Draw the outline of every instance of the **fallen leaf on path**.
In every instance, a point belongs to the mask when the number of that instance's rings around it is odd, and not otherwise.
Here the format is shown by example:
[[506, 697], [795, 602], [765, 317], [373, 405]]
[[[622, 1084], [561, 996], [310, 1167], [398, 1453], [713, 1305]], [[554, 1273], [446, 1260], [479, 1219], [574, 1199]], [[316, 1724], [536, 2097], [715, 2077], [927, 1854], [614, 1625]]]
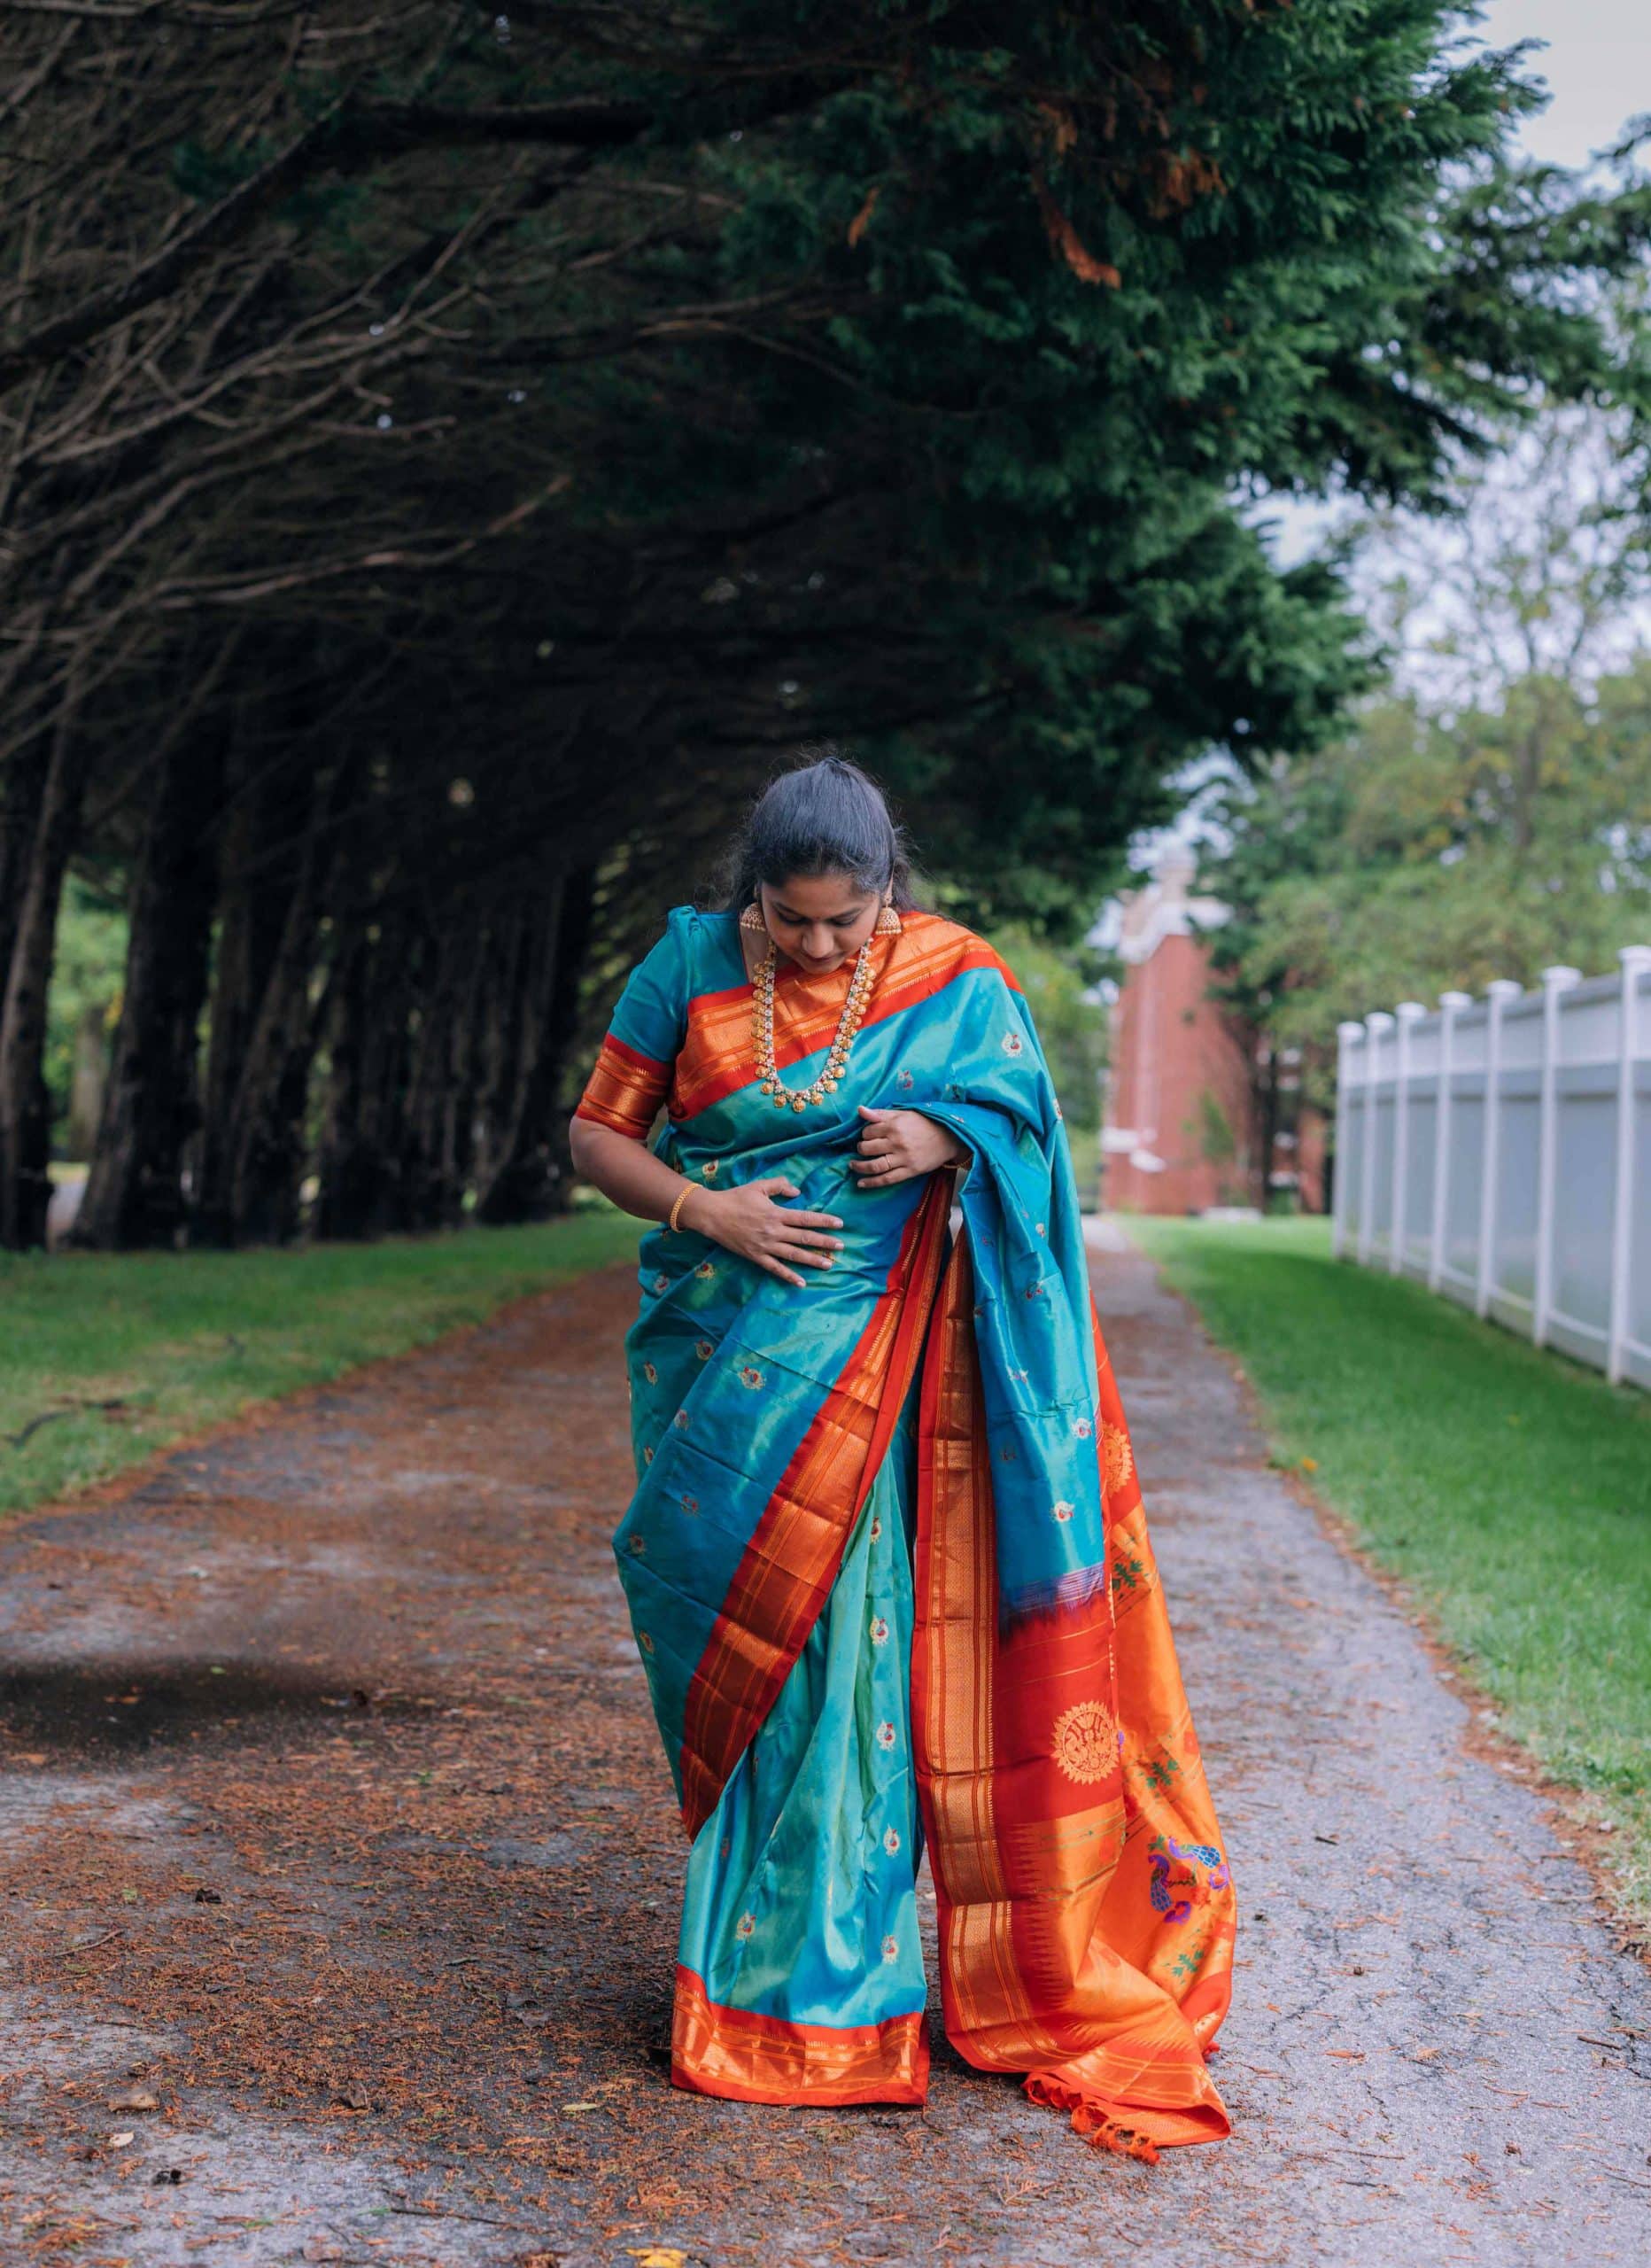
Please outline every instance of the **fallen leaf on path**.
[[123, 2148], [131, 2144], [136, 2139], [135, 2133], [129, 2130], [112, 2134], [109, 2139], [111, 2147], [117, 2148]]
[[640, 2268], [684, 2268], [688, 2256], [679, 2249], [660, 2246], [646, 2246], [639, 2248], [625, 2248], [629, 2256], [637, 2260]]
[[335, 2103], [355, 2111], [368, 2111], [372, 2107], [370, 2095], [365, 2085], [359, 2082], [347, 2082], [335, 2088], [332, 2099]]
[[1364, 2051], [1359, 2051], [1345, 2049], [1330, 2049], [1324, 2052], [1327, 2055], [1345, 2060], [1365, 2060]]
[[160, 2106], [157, 2097], [145, 2090], [132, 2088], [111, 2098], [107, 2107], [112, 2110], [130, 2112], [145, 2112], [158, 2110]]
[[562, 2104], [562, 2109], [564, 2113], [578, 2113], [594, 2111], [602, 2107], [594, 2101], [574, 2101]]
[[1442, 2050], [1437, 2047], [1425, 2047], [1413, 2051], [1411, 2060], [1422, 2061], [1430, 2060], [1438, 2055]]

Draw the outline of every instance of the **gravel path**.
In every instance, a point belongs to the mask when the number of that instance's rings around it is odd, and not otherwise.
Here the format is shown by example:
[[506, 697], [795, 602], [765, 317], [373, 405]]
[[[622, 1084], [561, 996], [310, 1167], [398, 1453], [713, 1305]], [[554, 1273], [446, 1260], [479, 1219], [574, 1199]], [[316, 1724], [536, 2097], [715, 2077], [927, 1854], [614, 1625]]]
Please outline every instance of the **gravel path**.
[[1238, 1991], [1217, 2064], [1236, 2133], [1148, 2166], [1087, 2151], [1059, 2119], [938, 2048], [927, 2111], [809, 2111], [714, 2103], [672, 2091], [663, 2067], [682, 1847], [606, 1540], [626, 1492], [618, 1338], [634, 1301], [628, 1273], [605, 1274], [167, 1461], [137, 1487], [0, 1529], [0, 2263], [83, 2268], [390, 2262], [397, 2268], [623, 2268], [656, 2245], [715, 2264], [949, 2261], [1028, 2268], [1130, 2254], [1202, 2264], [1637, 2264], [1651, 2260], [1651, 1977], [1621, 1944], [1531, 1789], [1475, 1751], [1473, 1720], [1399, 1610], [1267, 1467], [1230, 1372], [1136, 1254], [1101, 1234], [1097, 1283], [1128, 1402], [1185, 1670], [1241, 1891]]

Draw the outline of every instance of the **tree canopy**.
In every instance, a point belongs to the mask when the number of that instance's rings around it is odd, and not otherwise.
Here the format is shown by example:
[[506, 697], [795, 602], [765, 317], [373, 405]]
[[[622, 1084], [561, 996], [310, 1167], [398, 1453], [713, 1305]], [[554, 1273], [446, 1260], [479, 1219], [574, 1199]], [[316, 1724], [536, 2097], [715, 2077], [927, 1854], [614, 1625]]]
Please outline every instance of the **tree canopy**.
[[314, 1181], [313, 1224], [330, 1234], [535, 1209], [554, 1200], [559, 1113], [583, 1009], [706, 870], [744, 797], [805, 736], [847, 737], [901, 797], [936, 889], [969, 919], [1072, 930], [1137, 828], [1169, 814], [1178, 769], [1212, 743], [1276, 754], [1321, 747], [1369, 673], [1344, 587], [1327, 564], [1279, 568], [1246, 507], [1257, 493], [1328, 490], [1437, 507], [1449, 460], [1546, 397], [1642, 405], [1639, 351], [1602, 292], [1642, 260], [1651, 196], [1635, 179], [1608, 195], [1502, 159], [1511, 121], [1534, 101], [1518, 57], [1462, 48], [1463, 16], [1440, 2], [1136, 0], [1125, 9], [733, 0], [293, 11], [274, 0], [50, 9], [0, 0], [14, 62], [0, 174], [0, 1242], [40, 1237], [50, 1130], [41, 1069], [57, 914], [72, 867], [128, 895], [131, 932], [113, 1072], [82, 1223], [94, 1241], [292, 1234]]

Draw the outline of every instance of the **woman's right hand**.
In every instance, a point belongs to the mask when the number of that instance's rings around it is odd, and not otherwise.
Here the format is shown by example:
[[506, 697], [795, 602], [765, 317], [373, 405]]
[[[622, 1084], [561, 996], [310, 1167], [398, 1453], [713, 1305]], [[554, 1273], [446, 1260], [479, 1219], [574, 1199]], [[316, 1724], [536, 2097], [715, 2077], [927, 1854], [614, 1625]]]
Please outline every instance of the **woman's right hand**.
[[779, 1197], [795, 1198], [802, 1192], [784, 1177], [769, 1177], [722, 1192], [695, 1186], [678, 1217], [680, 1225], [694, 1229], [785, 1281], [801, 1286], [805, 1279], [794, 1270], [797, 1264], [829, 1269], [842, 1240], [828, 1232], [844, 1226], [841, 1218], [826, 1213], [791, 1209], [774, 1201]]

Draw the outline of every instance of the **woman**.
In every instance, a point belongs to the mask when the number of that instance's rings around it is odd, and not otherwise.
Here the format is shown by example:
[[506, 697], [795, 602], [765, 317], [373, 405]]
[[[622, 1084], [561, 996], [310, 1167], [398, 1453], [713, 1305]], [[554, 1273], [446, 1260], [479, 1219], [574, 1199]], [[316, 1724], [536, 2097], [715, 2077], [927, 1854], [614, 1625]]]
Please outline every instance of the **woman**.
[[925, 2101], [929, 2057], [914, 1869], [926, 1840], [937, 1897], [945, 2031], [971, 2064], [1015, 2073], [1094, 2141], [1141, 2158], [1229, 2131], [1205, 2062], [1229, 1999], [1235, 1900], [1159, 1588], [1124, 1419], [1089, 1297], [1074, 1176], [1055, 1093], [1024, 998], [997, 953], [965, 928], [915, 908], [899, 835], [873, 783], [832, 757], [776, 779], [750, 815], [725, 912], [678, 908], [627, 983], [574, 1122], [574, 1165], [619, 1206], [661, 1225], [642, 1241], [642, 1309], [627, 1341], [639, 1486], [614, 1544], [691, 1845], [676, 1980], [672, 2079], [721, 2097], [805, 2104]]

